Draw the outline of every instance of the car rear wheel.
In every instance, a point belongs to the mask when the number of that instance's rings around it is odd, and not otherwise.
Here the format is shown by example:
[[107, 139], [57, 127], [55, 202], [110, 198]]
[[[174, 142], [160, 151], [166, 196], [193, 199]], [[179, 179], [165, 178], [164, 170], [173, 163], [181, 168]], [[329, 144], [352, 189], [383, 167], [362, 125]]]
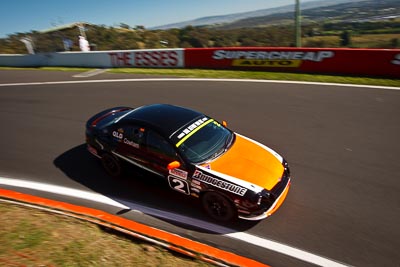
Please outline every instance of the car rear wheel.
[[216, 192], [208, 192], [203, 195], [201, 199], [203, 207], [208, 215], [212, 218], [218, 221], [228, 221], [232, 220], [237, 217], [237, 212], [235, 207], [229, 199], [220, 194]]
[[114, 156], [110, 154], [106, 153], [102, 155], [101, 161], [103, 166], [107, 173], [108, 174], [113, 177], [120, 177], [122, 173], [122, 169], [121, 162]]

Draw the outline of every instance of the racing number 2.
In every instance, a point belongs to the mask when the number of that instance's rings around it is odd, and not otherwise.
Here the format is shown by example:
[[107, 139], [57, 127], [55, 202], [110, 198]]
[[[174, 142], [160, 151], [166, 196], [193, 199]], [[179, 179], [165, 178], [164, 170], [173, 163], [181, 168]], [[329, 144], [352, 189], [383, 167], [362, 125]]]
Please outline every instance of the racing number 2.
[[185, 180], [180, 179], [174, 176], [168, 176], [168, 181], [171, 188], [179, 192], [189, 195], [190, 193], [188, 182]]

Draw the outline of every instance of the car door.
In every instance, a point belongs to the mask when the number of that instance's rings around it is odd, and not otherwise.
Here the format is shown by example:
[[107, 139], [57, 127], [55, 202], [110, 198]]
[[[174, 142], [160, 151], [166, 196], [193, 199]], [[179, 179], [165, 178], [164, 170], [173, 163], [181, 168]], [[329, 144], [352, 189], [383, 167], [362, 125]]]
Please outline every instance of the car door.
[[[156, 132], [149, 129], [146, 133], [146, 145], [147, 153], [151, 168], [153, 168], [154, 171], [159, 173], [166, 177], [171, 188], [181, 193], [189, 195], [190, 193], [188, 177], [188, 171], [184, 168], [186, 167], [183, 160], [179, 156], [174, 146], [163, 137]], [[181, 167], [168, 170], [168, 166], [172, 161], [178, 161]]]
[[180, 161], [179, 157], [175, 148], [163, 137], [154, 130], [146, 130], [146, 149], [151, 168], [158, 172], [163, 174], [164, 176], [168, 176], [168, 167], [167, 169], [168, 164], [174, 161]]
[[145, 142], [145, 131], [143, 127], [136, 125], [128, 124], [130, 125], [120, 125], [113, 130], [112, 135], [114, 139], [117, 143], [115, 147], [115, 152], [118, 156], [135, 165], [139, 167], [144, 168], [150, 164], [146, 155]]

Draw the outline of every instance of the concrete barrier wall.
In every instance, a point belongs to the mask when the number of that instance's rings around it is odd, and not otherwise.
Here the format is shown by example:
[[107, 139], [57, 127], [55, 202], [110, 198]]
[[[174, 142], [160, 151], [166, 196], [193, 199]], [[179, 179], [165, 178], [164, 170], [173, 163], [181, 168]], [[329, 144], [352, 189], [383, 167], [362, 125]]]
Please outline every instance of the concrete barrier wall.
[[47, 53], [32, 55], [0, 55], [0, 66], [21, 67], [35, 67], [50, 66], [73, 67], [109, 68], [127, 67], [150, 68], [197, 68], [220, 69], [239, 69], [250, 70], [329, 74], [360, 75], [400, 78], [400, 49], [364, 49], [314, 48], [244, 47], [236, 47], [234, 48], [203, 48], [132, 50], [104, 51]]
[[2, 54], [4, 55], [0, 55], [0, 66], [13, 67], [33, 67], [40, 66], [39, 61], [39, 57], [36, 55], [30, 55], [10, 54]]
[[184, 56], [183, 49], [155, 49], [153, 50], [131, 50], [109, 51], [77, 52], [43, 53], [32, 55], [0, 55], [0, 66], [21, 67], [35, 67], [50, 66], [73, 67], [111, 68], [116, 67], [140, 67], [163, 68], [184, 68]]

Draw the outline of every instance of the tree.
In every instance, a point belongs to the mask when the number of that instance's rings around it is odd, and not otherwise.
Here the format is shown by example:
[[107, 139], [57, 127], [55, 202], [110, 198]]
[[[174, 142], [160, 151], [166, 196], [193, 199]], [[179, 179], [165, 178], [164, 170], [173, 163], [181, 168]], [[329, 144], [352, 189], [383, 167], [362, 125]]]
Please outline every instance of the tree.
[[144, 31], [145, 30], [145, 26], [141, 25], [136, 25], [134, 29], [138, 31]]
[[350, 31], [346, 31], [348, 30], [344, 31], [340, 34], [340, 45], [344, 47], [348, 47], [351, 46], [351, 35]]
[[120, 25], [120, 28], [126, 29], [130, 29], [130, 26], [129, 25], [124, 23], [120, 23], [119, 27]]
[[394, 38], [392, 39], [391, 40], [391, 46], [392, 48], [396, 48], [400, 46], [399, 38]]

